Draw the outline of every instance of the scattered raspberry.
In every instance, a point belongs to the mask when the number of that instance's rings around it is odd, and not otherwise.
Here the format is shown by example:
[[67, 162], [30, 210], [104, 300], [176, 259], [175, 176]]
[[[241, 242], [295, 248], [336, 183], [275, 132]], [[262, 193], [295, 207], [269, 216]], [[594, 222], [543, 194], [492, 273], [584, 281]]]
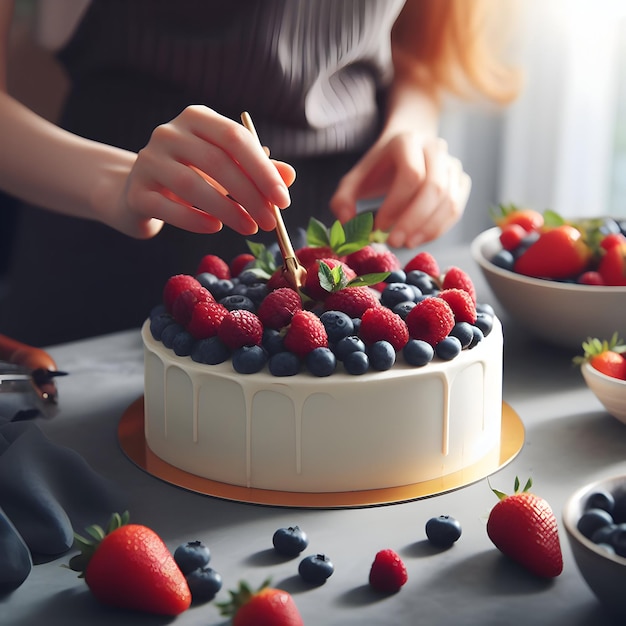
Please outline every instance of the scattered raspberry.
[[445, 300], [435, 297], [430, 297], [421, 301], [411, 310], [407, 316], [406, 321], [411, 338], [425, 341], [433, 347], [447, 336], [453, 328], [455, 321], [453, 312], [449, 305]]
[[227, 279], [231, 278], [230, 269], [227, 263], [220, 257], [216, 255], [208, 254], [201, 259], [196, 271], [196, 275], [207, 272], [213, 274], [219, 279]]
[[331, 248], [323, 246], [317, 247], [306, 246], [295, 251], [295, 254], [300, 264], [307, 268], [315, 262], [316, 260], [328, 258], [338, 258], [337, 256]]
[[205, 287], [199, 286], [193, 287], [180, 292], [173, 302], [172, 307], [172, 314], [175, 320], [184, 327], [190, 320], [193, 309], [198, 302], [214, 302], [215, 300], [211, 293]]
[[386, 593], [393, 593], [399, 591], [402, 586], [407, 582], [408, 576], [406, 568], [402, 560], [396, 552], [390, 549], [384, 549], [377, 553], [371, 567], [369, 577], [369, 583], [375, 590]]
[[503, 249], [509, 251], [514, 251], [519, 247], [528, 234], [527, 230], [521, 225], [516, 223], [512, 223], [503, 227], [500, 234], [499, 239]]
[[443, 290], [436, 296], [445, 300], [453, 311], [456, 322], [467, 322], [471, 324], [475, 324], [477, 316], [475, 304], [470, 294], [462, 289], [453, 288]]
[[366, 273], [363, 269], [362, 264], [370, 257], [376, 254], [376, 250], [373, 246], [368, 245], [355, 252], [351, 253], [346, 257], [345, 262], [359, 275], [363, 275]]
[[168, 312], [172, 313], [173, 302], [180, 293], [188, 289], [196, 288], [201, 286], [197, 279], [190, 275], [181, 274], [170, 277], [167, 281], [164, 287], [163, 294], [163, 302]]
[[303, 358], [310, 352], [315, 349], [321, 347], [328, 347], [328, 338], [326, 330], [322, 322], [314, 313], [304, 310], [296, 312], [293, 316], [284, 338], [284, 344], [286, 349]]
[[389, 250], [375, 250], [373, 254], [362, 260], [360, 266], [359, 275], [383, 272], [390, 272], [401, 268], [401, 263], [397, 256]]
[[198, 302], [192, 309], [190, 319], [186, 326], [187, 331], [196, 339], [204, 339], [216, 336], [222, 321], [228, 313], [228, 309], [221, 304], [214, 302], [207, 301], [203, 302]]
[[251, 263], [255, 261], [255, 257], [250, 253], [242, 253], [233, 258], [229, 266], [230, 277], [236, 277]]
[[379, 297], [373, 290], [367, 287], [347, 287], [329, 295], [324, 302], [324, 306], [326, 310], [335, 310], [344, 312], [352, 318], [356, 318], [361, 317], [367, 309], [380, 306]]
[[303, 289], [310, 298], [314, 300], [325, 300], [331, 292], [326, 290], [320, 285], [319, 274], [319, 266], [322, 261], [332, 269], [338, 266], [342, 268], [344, 274], [348, 281], [356, 278], [356, 272], [346, 264], [339, 260], [334, 258], [325, 258], [314, 261], [307, 269], [307, 277]]
[[284, 287], [291, 287], [284, 275], [282, 266], [281, 268], [276, 269], [272, 275], [269, 279], [267, 283], [267, 288], [270, 292], [276, 289]]
[[294, 290], [288, 287], [284, 287], [273, 290], [269, 293], [261, 303], [256, 313], [265, 327], [277, 330], [289, 324], [294, 313], [302, 308], [302, 301], [298, 293]]
[[241, 309], [237, 309], [227, 313], [219, 327], [218, 332], [218, 336], [226, 346], [232, 350], [245, 346], [257, 345], [261, 345], [263, 330], [263, 325], [257, 316], [253, 313], [249, 311]]
[[383, 340], [387, 341], [392, 345], [396, 352], [400, 351], [408, 341], [409, 337], [408, 327], [403, 319], [398, 315], [389, 309], [383, 306], [380, 306], [368, 309], [362, 315], [359, 336], [367, 345]]
[[433, 278], [438, 279], [440, 275], [440, 269], [438, 264], [434, 257], [429, 252], [420, 252], [407, 263], [404, 269], [406, 273], [416, 270], [424, 272]]
[[475, 288], [471, 279], [466, 272], [457, 267], [453, 266], [446, 271], [443, 280], [442, 289], [458, 288], [467, 291], [470, 295], [474, 303], [477, 301]]

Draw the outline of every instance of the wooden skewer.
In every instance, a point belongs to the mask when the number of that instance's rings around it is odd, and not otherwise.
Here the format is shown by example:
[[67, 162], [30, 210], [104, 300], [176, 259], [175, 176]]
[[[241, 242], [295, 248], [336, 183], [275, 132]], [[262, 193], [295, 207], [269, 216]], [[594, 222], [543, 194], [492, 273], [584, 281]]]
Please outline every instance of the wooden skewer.
[[[283, 220], [281, 211], [276, 205], [272, 204], [276, 223], [276, 230], [279, 247], [284, 262], [283, 271], [287, 280], [292, 287], [298, 290], [302, 287], [305, 282], [307, 274], [306, 270], [299, 262], [297, 258]], [[261, 146], [262, 145], [250, 116], [248, 112], [242, 112], [241, 119], [243, 124], [253, 135]]]

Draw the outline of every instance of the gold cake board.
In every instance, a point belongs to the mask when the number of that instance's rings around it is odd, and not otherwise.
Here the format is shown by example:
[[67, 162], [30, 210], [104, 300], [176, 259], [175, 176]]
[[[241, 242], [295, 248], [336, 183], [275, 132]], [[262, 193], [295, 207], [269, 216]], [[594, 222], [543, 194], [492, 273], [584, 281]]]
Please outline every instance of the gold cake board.
[[194, 475], [175, 467], [156, 456], [149, 448], [145, 440], [144, 429], [144, 405], [142, 396], [130, 405], [123, 415], [118, 426], [118, 437], [121, 448], [130, 460], [151, 475], [173, 485], [201, 494], [223, 499], [252, 504], [286, 507], [313, 508], [345, 508], [364, 507], [399, 503], [433, 496], [465, 487], [487, 477], [512, 461], [522, 449], [525, 432], [520, 418], [508, 404], [503, 403], [501, 438], [499, 459], [494, 455], [467, 468], [440, 478], [398, 487], [358, 491], [313, 493], [289, 492], [244, 487], [218, 482]]

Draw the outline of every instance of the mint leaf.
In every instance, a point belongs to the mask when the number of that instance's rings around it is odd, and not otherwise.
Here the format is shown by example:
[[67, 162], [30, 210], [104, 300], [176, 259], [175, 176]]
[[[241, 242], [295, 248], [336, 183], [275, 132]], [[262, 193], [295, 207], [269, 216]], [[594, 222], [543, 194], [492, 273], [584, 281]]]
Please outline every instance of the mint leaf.
[[331, 292], [333, 291], [334, 283], [333, 270], [325, 263], [320, 261], [319, 265], [318, 274], [320, 285], [325, 291]]
[[345, 240], [350, 243], [361, 242], [369, 243], [370, 235], [372, 233], [374, 220], [373, 213], [369, 212], [359, 214], [344, 224]]
[[344, 231], [344, 228], [341, 223], [337, 219], [332, 225], [330, 229], [330, 236], [329, 238], [330, 242], [330, 246], [333, 251], [337, 252], [340, 248], [346, 241], [346, 235]]
[[277, 268], [276, 260], [274, 256], [264, 244], [247, 240], [246, 243], [251, 253], [255, 258], [253, 269], [256, 271], [259, 277], [265, 277], [269, 278]]
[[353, 287], [369, 286], [377, 284], [384, 281], [389, 276], [390, 272], [381, 272], [375, 273], [365, 274], [357, 277], [348, 282], [346, 286]]
[[330, 240], [326, 226], [321, 222], [315, 218], [311, 217], [307, 228], [306, 235], [308, 245], [314, 247], [330, 247]]
[[555, 227], [560, 226], [566, 223], [563, 217], [553, 210], [548, 209], [543, 212], [544, 220], [544, 226]]

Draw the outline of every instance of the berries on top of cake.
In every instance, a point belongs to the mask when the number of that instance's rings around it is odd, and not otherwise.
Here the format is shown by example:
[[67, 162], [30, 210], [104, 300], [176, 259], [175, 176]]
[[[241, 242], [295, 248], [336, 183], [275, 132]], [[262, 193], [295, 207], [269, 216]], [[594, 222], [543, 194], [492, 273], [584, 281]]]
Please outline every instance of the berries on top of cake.
[[183, 274], [172, 276], [164, 286], [162, 301], [150, 314], [151, 335], [181, 357], [188, 356], [196, 362], [212, 365], [231, 360], [234, 370], [243, 374], [252, 374], [265, 369], [275, 376], [289, 376], [304, 372], [321, 377], [341, 371], [354, 375], [390, 369], [398, 360], [418, 368], [435, 359], [450, 360], [476, 345], [491, 331], [495, 314], [490, 306], [478, 303], [472, 279], [459, 267], [451, 267], [443, 271], [429, 252], [419, 252], [403, 266], [397, 256], [381, 242], [378, 234], [372, 232], [373, 215], [365, 212], [343, 225], [336, 221], [329, 229], [313, 218], [306, 232], [307, 244], [296, 251], [297, 257], [307, 270], [307, 281], [299, 291], [292, 289], [282, 274], [282, 262], [278, 251], [257, 243], [248, 242], [250, 253], [241, 254], [230, 262], [210, 254], [200, 259], [195, 275]]

